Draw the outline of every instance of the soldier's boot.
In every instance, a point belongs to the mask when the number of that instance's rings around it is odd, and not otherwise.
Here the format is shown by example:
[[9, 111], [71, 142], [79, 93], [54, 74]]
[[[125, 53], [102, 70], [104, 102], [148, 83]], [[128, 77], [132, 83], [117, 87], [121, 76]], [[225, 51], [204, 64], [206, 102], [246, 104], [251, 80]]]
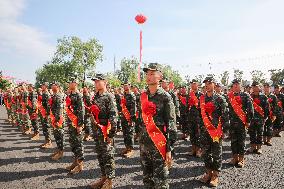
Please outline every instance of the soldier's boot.
[[100, 189], [103, 185], [105, 182], [107, 178], [104, 176], [98, 180], [94, 182], [89, 185], [92, 189]]
[[280, 132], [282, 130], [278, 129], [277, 129], [275, 133], [275, 137], [281, 137]]
[[93, 139], [90, 134], [85, 134], [83, 141], [84, 140], [85, 141], [89, 141]]
[[256, 148], [256, 144], [250, 144], [251, 148], [250, 146], [249, 152], [251, 153], [255, 153], [257, 149]]
[[235, 166], [236, 165], [237, 165], [239, 161], [238, 156], [238, 154], [233, 154], [233, 156], [230, 162], [230, 164]]
[[200, 158], [202, 156], [202, 152], [203, 153], [201, 148], [195, 147], [197, 148], [196, 151], [196, 157]]
[[40, 146], [40, 148], [45, 149], [54, 147], [53, 146], [51, 140], [46, 140], [45, 143]]
[[51, 154], [50, 157], [53, 157], [61, 150], [57, 149], [54, 151], [55, 152]]
[[128, 148], [127, 152], [123, 155], [125, 156], [123, 157], [130, 158], [134, 155], [134, 151], [133, 148]]
[[244, 155], [239, 155], [238, 159], [239, 158], [238, 164], [237, 162], [237, 166], [240, 168], [243, 168], [245, 164]]
[[56, 161], [62, 158], [64, 153], [63, 152], [62, 150], [59, 150], [58, 153], [56, 153], [53, 157], [52, 155], [51, 159]]
[[28, 135], [31, 134], [32, 131], [31, 128], [27, 128], [29, 129], [25, 129], [24, 134], [24, 135]]
[[69, 174], [75, 174], [80, 173], [83, 169], [83, 160], [76, 160], [76, 162], [75, 167], [71, 170], [70, 170]]
[[74, 159], [73, 163], [69, 166], [66, 167], [66, 170], [70, 171], [76, 167], [77, 163], [77, 159]]
[[123, 156], [127, 153], [128, 149], [129, 148], [124, 148], [126, 149], [122, 150], [121, 155]]
[[35, 132], [31, 138], [31, 140], [39, 140], [40, 138], [38, 131], [36, 134]]
[[272, 146], [272, 142], [271, 141], [272, 137], [268, 137], [266, 144], [268, 146]]
[[204, 175], [198, 180], [203, 183], [208, 183], [210, 180], [212, 175], [212, 171], [210, 169], [206, 169], [206, 171]]
[[100, 188], [103, 189], [112, 189], [112, 180], [110, 179], [106, 179], [102, 187]]
[[265, 136], [264, 135], [263, 140], [263, 141], [266, 146], [267, 142], [267, 137]]
[[262, 145], [260, 144], [257, 145], [257, 149], [256, 153], [258, 154], [262, 154], [262, 150], [261, 149]]
[[195, 156], [196, 154], [196, 146], [194, 145], [192, 145], [192, 149], [190, 153], [189, 151], [189, 155], [191, 156]]
[[213, 170], [212, 175], [209, 185], [212, 187], [217, 187], [219, 182], [218, 177], [218, 171], [214, 171]]

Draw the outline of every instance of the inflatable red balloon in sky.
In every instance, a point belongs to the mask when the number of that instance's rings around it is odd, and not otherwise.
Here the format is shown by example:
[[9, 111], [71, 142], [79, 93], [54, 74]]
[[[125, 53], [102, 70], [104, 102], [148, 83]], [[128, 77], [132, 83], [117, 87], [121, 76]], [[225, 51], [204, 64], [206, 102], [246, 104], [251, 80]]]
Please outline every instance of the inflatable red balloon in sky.
[[[140, 76], [140, 72], [142, 61], [142, 30], [140, 30], [140, 61], [138, 67], [138, 82], [142, 81], [141, 80]], [[138, 24], [141, 25], [145, 23], [147, 19], [147, 17], [142, 14], [137, 14], [139, 15], [136, 15], [135, 19]]]

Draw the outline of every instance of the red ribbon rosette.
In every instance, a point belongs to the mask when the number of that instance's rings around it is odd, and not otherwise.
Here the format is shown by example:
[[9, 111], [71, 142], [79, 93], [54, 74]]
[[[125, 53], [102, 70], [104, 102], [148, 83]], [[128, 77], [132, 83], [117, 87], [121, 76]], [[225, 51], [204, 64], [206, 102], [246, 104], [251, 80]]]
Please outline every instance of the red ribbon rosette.
[[52, 98], [50, 98], [48, 104], [49, 102], [49, 104], [51, 107], [53, 102], [51, 101], [53, 101]]
[[235, 99], [238, 104], [238, 105], [242, 105], [242, 100], [240, 96], [235, 96]]
[[268, 102], [271, 103], [273, 102], [273, 99], [272, 98], [268, 98]]
[[260, 103], [260, 102], [259, 98], [254, 98], [253, 100], [258, 106]]
[[156, 106], [153, 102], [149, 101], [146, 102], [145, 101], [142, 107], [143, 108], [142, 110], [146, 115], [150, 115], [152, 116], [156, 114]]
[[69, 106], [71, 106], [71, 98], [69, 97], [67, 97], [65, 101], [66, 103], [67, 108]]
[[38, 97], [38, 101], [41, 102], [42, 102], [42, 96], [40, 94]]
[[209, 102], [205, 104], [205, 110], [209, 115], [211, 118], [213, 111], [214, 113], [215, 107], [215, 106], [213, 102]]

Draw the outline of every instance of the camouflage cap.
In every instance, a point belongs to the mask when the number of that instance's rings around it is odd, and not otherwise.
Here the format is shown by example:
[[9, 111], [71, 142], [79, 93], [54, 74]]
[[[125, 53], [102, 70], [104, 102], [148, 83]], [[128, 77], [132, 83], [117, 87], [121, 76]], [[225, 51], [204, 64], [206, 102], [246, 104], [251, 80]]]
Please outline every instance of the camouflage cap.
[[242, 82], [238, 79], [234, 79], [233, 81], [232, 79], [232, 84], [240, 84]]
[[277, 84], [275, 84], [274, 87], [275, 89], [279, 89], [281, 87]]
[[76, 77], [72, 77], [69, 79], [69, 83], [77, 83], [78, 85], [79, 81]]
[[106, 80], [106, 76], [103, 74], [97, 74], [92, 78], [90, 79], [94, 81], [97, 80]]
[[59, 86], [60, 86], [60, 83], [56, 81], [54, 81], [51, 83], [51, 87], [52, 85]]
[[199, 82], [195, 79], [193, 79], [189, 82], [192, 84], [193, 83], [197, 83]]
[[207, 76], [203, 81], [203, 83], [210, 82], [215, 82], [215, 80], [213, 76]]
[[143, 69], [144, 72], [147, 72], [148, 70], [155, 71], [161, 71], [161, 65], [157, 63], [149, 63], [148, 67], [144, 68]]
[[253, 81], [251, 85], [252, 86], [259, 86], [260, 85], [259, 82], [255, 81]]
[[263, 86], [265, 86], [270, 87], [270, 86], [269, 82], [265, 82], [264, 84], [263, 82]]
[[219, 82], [218, 82], [214, 85], [218, 87], [223, 87], [223, 85]]
[[49, 86], [49, 83], [47, 82], [43, 82], [42, 81], [41, 86], [46, 85], [44, 86]]

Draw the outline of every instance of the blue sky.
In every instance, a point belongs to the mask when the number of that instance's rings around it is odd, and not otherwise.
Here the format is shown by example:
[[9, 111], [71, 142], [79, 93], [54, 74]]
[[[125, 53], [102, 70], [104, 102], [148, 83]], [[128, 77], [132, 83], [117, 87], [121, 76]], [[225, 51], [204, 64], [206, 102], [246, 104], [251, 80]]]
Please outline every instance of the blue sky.
[[[146, 0], [142, 1], [124, 0], [50, 0], [46, 1], [36, 0], [0, 0], [0, 68], [5, 74], [33, 82], [35, 78], [34, 72], [50, 59], [55, 49], [57, 38], [74, 35], [86, 40], [94, 36], [104, 45], [104, 61], [97, 66], [98, 71], [102, 72], [113, 71], [113, 57], [116, 56], [117, 64], [124, 57], [139, 56], [139, 30], [143, 29], [143, 61], [148, 62], [158, 62], [170, 65], [184, 75], [206, 74], [212, 72], [216, 74], [235, 68], [245, 70], [245, 77], [249, 79], [249, 72], [254, 69], [259, 69], [263, 71], [274, 68], [284, 68], [284, 27], [283, 22], [284, 14], [283, 10], [284, 0], [240, 0], [236, 1], [230, 0], [179, 0], [175, 1], [165, 0]], [[146, 24], [141, 27], [136, 24], [134, 18], [137, 13], [144, 13], [148, 18]], [[207, 63], [212, 62], [211, 71]]]

